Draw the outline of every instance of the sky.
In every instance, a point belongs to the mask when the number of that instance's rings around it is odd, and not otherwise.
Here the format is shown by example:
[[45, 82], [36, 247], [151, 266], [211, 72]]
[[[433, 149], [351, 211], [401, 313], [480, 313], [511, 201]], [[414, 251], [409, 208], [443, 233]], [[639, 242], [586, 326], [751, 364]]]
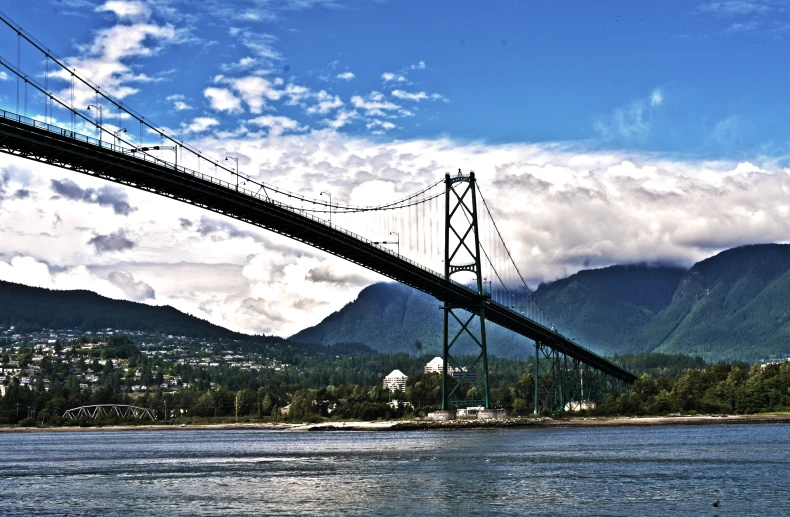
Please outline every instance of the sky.
[[[591, 267], [641, 262], [687, 266], [729, 247], [752, 243], [788, 241], [790, 234], [790, 103], [786, 102], [790, 72], [790, 2], [784, 0], [548, 2], [526, 1], [188, 0], [0, 0], [0, 10], [67, 62], [150, 120], [215, 157], [235, 155], [244, 174], [312, 196], [330, 190], [337, 202], [354, 201], [370, 195], [399, 198], [457, 169], [474, 170], [523, 272], [533, 286]], [[111, 297], [171, 306], [235, 330], [286, 336], [317, 322], [354, 299], [362, 287], [383, 279], [363, 269], [281, 237], [192, 207], [67, 171], [1, 155], [0, 160], [0, 279], [60, 289], [86, 288]], [[7, 71], [0, 73], [0, 108], [17, 110], [16, 84]], [[0, 57], [16, 61], [16, 35], [5, 27], [0, 28]], [[42, 79], [43, 62], [24, 47], [19, 58], [30, 76]], [[44, 104], [32, 96], [19, 110], [40, 118]], [[109, 112], [105, 124], [123, 127]], [[53, 87], [64, 92], [65, 84], [52, 77]]]

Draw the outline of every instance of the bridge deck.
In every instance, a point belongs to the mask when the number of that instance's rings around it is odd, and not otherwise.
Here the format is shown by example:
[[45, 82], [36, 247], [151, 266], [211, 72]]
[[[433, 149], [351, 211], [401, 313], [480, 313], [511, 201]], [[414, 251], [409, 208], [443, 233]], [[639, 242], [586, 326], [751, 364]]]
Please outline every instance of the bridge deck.
[[460, 307], [486, 304], [486, 319], [530, 339], [541, 342], [618, 379], [631, 383], [637, 379], [634, 375], [549, 328], [542, 325], [455, 282], [445, 280], [443, 276], [359, 236], [281, 203], [268, 200], [263, 196], [237, 189], [233, 185], [182, 167], [175, 169], [173, 165], [141, 153], [132, 154], [112, 145], [60, 128], [2, 111], [0, 115], [0, 152], [10, 154], [72, 170], [151, 192], [204, 208], [289, 237], [357, 264], [426, 293], [454, 306]]

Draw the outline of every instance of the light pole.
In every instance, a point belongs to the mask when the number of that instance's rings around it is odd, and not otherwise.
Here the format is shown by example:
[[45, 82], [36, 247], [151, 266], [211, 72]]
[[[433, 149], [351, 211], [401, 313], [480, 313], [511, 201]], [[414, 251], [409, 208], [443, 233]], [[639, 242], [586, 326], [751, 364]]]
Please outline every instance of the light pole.
[[236, 157], [227, 157], [226, 156], [225, 161], [231, 160], [235, 162], [236, 166], [235, 171], [234, 170], [236, 177], [236, 189], [238, 192], [239, 186], [239, 167], [238, 158]]
[[175, 159], [175, 168], [177, 168], [177, 159], [178, 157], [177, 146], [161, 146], [158, 145], [154, 146], [148, 146], [133, 148], [129, 151], [133, 153], [138, 152], [144, 152], [154, 150], [170, 150], [174, 151]]
[[93, 107], [98, 113], [98, 121], [97, 128], [99, 132], [99, 136], [100, 144], [102, 141], [102, 131], [101, 129], [103, 120], [102, 119], [103, 115], [102, 111], [103, 111], [101, 106], [94, 104], [90, 104], [86, 107], [89, 112]]
[[127, 129], [125, 128], [121, 128], [113, 133], [115, 138], [115, 145], [118, 146], [118, 142], [121, 133], [127, 133]]
[[331, 193], [322, 191], [319, 195], [327, 195], [329, 198], [329, 217], [330, 227], [332, 223], [332, 198]]
[[399, 256], [400, 255], [399, 246], [400, 241], [400, 237], [398, 232], [391, 231], [389, 234], [390, 235], [396, 235], [397, 248], [397, 252]]

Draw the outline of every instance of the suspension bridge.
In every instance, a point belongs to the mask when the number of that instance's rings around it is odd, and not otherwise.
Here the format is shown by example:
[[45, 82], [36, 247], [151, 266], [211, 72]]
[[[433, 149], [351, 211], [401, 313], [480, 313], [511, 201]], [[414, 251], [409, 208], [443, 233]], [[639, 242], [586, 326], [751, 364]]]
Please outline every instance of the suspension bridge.
[[328, 191], [314, 197], [292, 192], [260, 180], [239, 170], [238, 157], [205, 153], [158, 126], [74, 68], [1, 12], [3, 29], [0, 33], [0, 66], [9, 71], [11, 91], [3, 96], [7, 109], [0, 110], [0, 152], [70, 170], [188, 203], [294, 239], [434, 296], [440, 301], [444, 319], [442, 393], [442, 407], [450, 417], [455, 407], [480, 406], [491, 410], [486, 322], [493, 323], [534, 341], [535, 412], [564, 410], [586, 400], [600, 401], [609, 393], [622, 393], [637, 379], [633, 374], [566, 337], [556, 328], [535, 299], [507, 245], [474, 173], [458, 171], [395, 201], [368, 206], [334, 200]]

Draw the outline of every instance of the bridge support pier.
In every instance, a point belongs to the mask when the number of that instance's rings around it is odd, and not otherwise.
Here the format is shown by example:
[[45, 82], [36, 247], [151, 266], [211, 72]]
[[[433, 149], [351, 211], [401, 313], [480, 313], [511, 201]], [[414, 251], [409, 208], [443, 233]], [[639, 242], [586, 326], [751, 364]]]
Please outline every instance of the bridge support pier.
[[628, 392], [628, 384], [594, 368], [566, 354], [561, 344], [551, 347], [537, 341], [535, 345], [534, 388], [534, 414], [574, 411], [590, 408], [589, 402], [601, 405], [610, 393], [618, 394]]
[[449, 281], [454, 274], [463, 273], [473, 276], [479, 298], [476, 304], [455, 304], [445, 301], [443, 308], [443, 331], [442, 411], [449, 411], [456, 407], [467, 406], [476, 406], [490, 409], [487, 349], [485, 322], [485, 306], [490, 295], [484, 295], [478, 225], [475, 177], [473, 171], [466, 177], [459, 171], [457, 176], [445, 175], [445, 236], [444, 277]]

